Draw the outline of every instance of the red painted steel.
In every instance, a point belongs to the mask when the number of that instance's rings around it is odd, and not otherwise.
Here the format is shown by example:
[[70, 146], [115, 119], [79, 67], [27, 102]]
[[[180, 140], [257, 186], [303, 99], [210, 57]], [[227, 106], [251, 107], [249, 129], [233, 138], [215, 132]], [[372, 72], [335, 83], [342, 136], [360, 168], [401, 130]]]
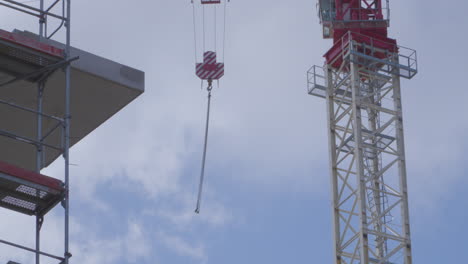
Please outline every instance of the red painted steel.
[[[387, 50], [392, 52], [397, 51], [397, 43], [395, 39], [388, 38], [388, 32], [387, 30], [388, 24], [384, 19], [381, 0], [334, 0], [336, 10], [335, 15], [332, 19], [331, 26], [333, 29], [334, 46], [323, 56], [326, 58], [327, 63], [332, 63], [332, 67], [339, 67], [342, 61], [337, 57], [350, 39], [359, 43], [364, 43], [368, 45], [372, 45], [379, 49]], [[378, 58], [385, 55], [377, 53], [372, 55]]]
[[201, 4], [219, 4], [222, 2], [219, 0], [201, 0]]
[[217, 80], [221, 78], [224, 74], [224, 63], [217, 63], [216, 58], [216, 52], [210, 51], [208, 51], [204, 53], [204, 62], [202, 63], [197, 63], [196, 66], [196, 74], [200, 79], [205, 80]]
[[6, 31], [0, 29], [0, 40], [8, 41], [8, 42], [12, 43], [38, 51], [42, 53], [56, 57], [63, 58], [64, 50], [47, 44], [34, 39]]
[[64, 190], [63, 184], [60, 180], [46, 176], [41, 174], [26, 170], [4, 162], [0, 161], [0, 172], [14, 177], [22, 179], [29, 182], [44, 186], [62, 193]]
[[[379, 35], [372, 34], [366, 35], [351, 31], [346, 35], [345, 35], [336, 42], [333, 46], [324, 56], [326, 59], [327, 63], [331, 64], [334, 68], [338, 68], [342, 63], [342, 58], [340, 58], [343, 48], [347, 46], [351, 40], [356, 42], [365, 44], [370, 47], [371, 46], [379, 50], [388, 51], [393, 53], [398, 51], [397, 41], [394, 39], [383, 37]], [[372, 54], [372, 56], [377, 58], [382, 59], [386, 57], [385, 53], [381, 51], [377, 51]], [[370, 51], [359, 51], [365, 53], [369, 53], [366, 55], [370, 55]]]
[[364, 20], [379, 19], [383, 19], [383, 16], [381, 0], [335, 0], [336, 12], [336, 20]]

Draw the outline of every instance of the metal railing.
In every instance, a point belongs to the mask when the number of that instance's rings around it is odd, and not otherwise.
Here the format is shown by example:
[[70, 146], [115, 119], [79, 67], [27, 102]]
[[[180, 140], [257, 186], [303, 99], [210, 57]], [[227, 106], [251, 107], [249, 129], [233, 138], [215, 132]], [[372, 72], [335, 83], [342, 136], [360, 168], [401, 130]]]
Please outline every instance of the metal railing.
[[[38, 18], [41, 26], [40, 35], [48, 39], [52, 38], [65, 24], [67, 20], [66, 9], [66, 0], [56, 0], [48, 6], [44, 6], [44, 2], [42, 2], [40, 8], [34, 7], [28, 4], [28, 2], [24, 3], [18, 1], [8, 0], [0, 0], [0, 6], [3, 6]], [[59, 22], [58, 26], [50, 28], [49, 27], [51, 23], [49, 23], [49, 19], [53, 19]], [[58, 8], [59, 13], [54, 12]], [[50, 30], [52, 33], [48, 34]]]
[[326, 83], [325, 70], [324, 68], [320, 66], [314, 65], [308, 70], [307, 75], [307, 81], [308, 93], [315, 96], [323, 98], [327, 97], [326, 96]]
[[373, 8], [350, 8], [342, 11], [334, 9], [320, 9], [319, 15], [321, 22], [353, 22], [376, 21], [390, 21], [390, 8], [383, 8], [379, 9]]
[[386, 21], [390, 19], [390, 12], [389, 8], [383, 8], [379, 9], [375, 8], [348, 8], [350, 9], [337, 10], [336, 15], [334, 20], [337, 21], [353, 22], [354, 21]]
[[360, 59], [356, 63], [362, 63], [366, 61], [378, 62], [380, 66], [380, 70], [387, 73], [396, 74], [402, 77], [410, 79], [416, 75], [418, 71], [417, 52], [413, 49], [398, 45], [395, 43], [375, 38], [362, 34], [349, 31], [348, 33], [342, 36], [341, 40], [336, 43], [332, 50], [341, 47], [340, 52], [336, 54], [334, 58], [329, 58], [329, 62], [333, 62], [340, 58], [343, 60], [350, 59], [351, 53]]
[[[416, 75], [418, 71], [417, 53], [416, 50], [402, 46], [386, 41], [374, 38], [361, 34], [352, 32], [348, 32], [329, 50], [334, 52], [334, 56], [327, 57], [329, 65], [333, 65], [337, 62], [342, 62], [352, 60], [354, 62], [364, 66], [368, 65], [372, 65], [378, 72], [386, 74], [386, 78], [390, 78], [390, 75], [395, 74], [401, 77], [410, 79]], [[307, 86], [308, 94], [323, 98], [326, 97], [327, 84], [326, 69], [320, 66], [314, 65], [307, 72]]]

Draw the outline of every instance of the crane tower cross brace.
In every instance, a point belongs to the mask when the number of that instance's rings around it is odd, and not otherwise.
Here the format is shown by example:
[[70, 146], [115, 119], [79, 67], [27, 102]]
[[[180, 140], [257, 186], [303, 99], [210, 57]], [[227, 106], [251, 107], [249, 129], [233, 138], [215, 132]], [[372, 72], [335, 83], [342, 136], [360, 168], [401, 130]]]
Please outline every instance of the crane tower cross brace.
[[400, 77], [411, 79], [417, 72], [417, 62], [416, 51], [397, 45], [396, 40], [387, 37], [387, 28], [389, 23], [388, 0], [319, 0], [319, 14], [323, 28], [323, 38], [333, 38], [335, 44], [325, 55], [326, 62], [324, 67], [314, 66], [308, 71], [308, 94], [326, 99], [329, 145], [329, 165], [332, 189], [335, 264], [369, 263], [384, 264], [411, 264], [412, 260], [406, 171]]

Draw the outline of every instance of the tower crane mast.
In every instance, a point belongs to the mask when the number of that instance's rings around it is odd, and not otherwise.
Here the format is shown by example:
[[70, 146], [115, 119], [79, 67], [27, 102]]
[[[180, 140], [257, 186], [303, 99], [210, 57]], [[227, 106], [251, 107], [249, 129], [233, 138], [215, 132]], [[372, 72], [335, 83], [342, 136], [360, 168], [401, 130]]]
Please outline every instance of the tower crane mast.
[[370, 263], [383, 264], [411, 264], [412, 260], [405, 153], [404, 145], [403, 120], [400, 84], [400, 77], [410, 79], [417, 74], [417, 58], [415, 50], [399, 46], [396, 40], [388, 37], [387, 29], [390, 23], [389, 0], [319, 0], [318, 4], [320, 20], [323, 28], [323, 38], [333, 39], [333, 46], [325, 53], [325, 66], [313, 66], [308, 72], [308, 93], [326, 100], [329, 146], [329, 166], [332, 188], [334, 243], [334, 264]]

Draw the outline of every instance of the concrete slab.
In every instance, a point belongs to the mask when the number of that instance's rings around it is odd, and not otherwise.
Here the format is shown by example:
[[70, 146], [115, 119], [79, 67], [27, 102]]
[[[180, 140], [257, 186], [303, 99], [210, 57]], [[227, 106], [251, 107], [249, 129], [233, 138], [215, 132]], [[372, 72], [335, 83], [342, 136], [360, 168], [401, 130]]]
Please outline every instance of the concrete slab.
[[[72, 63], [71, 80], [71, 145], [74, 145], [145, 91], [144, 72], [112, 61], [72, 47], [70, 57], [79, 56], [80, 59]], [[9, 132], [34, 139], [36, 138], [36, 114], [16, 109], [6, 105], [0, 104], [0, 129]], [[4, 137], [0, 137], [0, 160], [10, 163], [25, 169], [34, 170], [35, 166], [35, 156], [36, 150], [35, 146]], [[48, 80], [45, 86], [44, 99], [44, 113], [58, 117], [64, 117], [64, 102], [65, 78], [63, 70], [57, 70]], [[37, 108], [37, 84], [26, 79], [0, 88], [0, 99], [30, 108]], [[61, 129], [56, 129], [44, 142], [51, 145], [61, 145]], [[59, 157], [61, 151], [47, 148], [45, 154], [45, 167]], [[57, 121], [49, 118], [44, 118], [43, 135], [57, 125]], [[32, 33], [14, 30], [14, 34], [33, 39], [38, 39], [38, 36]], [[0, 83], [12, 78], [13, 74], [6, 72], [0, 72]], [[46, 41], [47, 44], [59, 48], [64, 48], [63, 44], [53, 41]]]

